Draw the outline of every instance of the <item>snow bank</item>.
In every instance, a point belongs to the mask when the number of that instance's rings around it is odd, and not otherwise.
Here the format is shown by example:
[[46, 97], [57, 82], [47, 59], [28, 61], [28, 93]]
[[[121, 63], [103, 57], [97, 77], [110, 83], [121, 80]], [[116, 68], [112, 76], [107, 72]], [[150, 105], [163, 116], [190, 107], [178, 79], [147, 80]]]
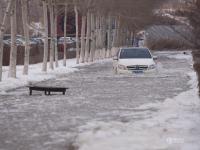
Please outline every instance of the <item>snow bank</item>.
[[[60, 76], [71, 72], [78, 71], [78, 69], [73, 67], [77, 67], [80, 66], [89, 65], [93, 63], [78, 64], [77, 66], [76, 61], [76, 59], [70, 59], [68, 60], [67, 61], [67, 65], [65, 68], [62, 64], [62, 60], [60, 61], [59, 62], [59, 67], [54, 70], [48, 70], [48, 72], [46, 73], [41, 71], [42, 67], [42, 63], [31, 65], [29, 67], [29, 74], [28, 76], [24, 75], [22, 75], [23, 70], [23, 66], [17, 66], [17, 79], [9, 78], [8, 77], [8, 72], [9, 68], [7, 67], [3, 67], [3, 78], [1, 83], [0, 81], [0, 94], [5, 94], [6, 92], [6, 91], [14, 89], [20, 87], [25, 86], [31, 83], [34, 83], [43, 81], [51, 79], [53, 79]], [[98, 61], [100, 62], [104, 62], [105, 60], [103, 61]]]
[[[80, 128], [80, 133], [76, 143], [80, 148], [80, 150], [148, 150], [166, 149], [173, 150], [200, 150], [199, 138], [200, 140], [200, 101], [198, 95], [197, 82], [197, 78], [196, 73], [192, 72], [188, 74], [192, 80], [188, 83], [191, 87], [189, 91], [184, 92], [173, 98], [167, 99], [163, 102], [150, 104], [141, 106], [136, 109], [147, 110], [152, 109], [157, 111], [146, 115], [146, 111], [140, 111], [142, 116], [147, 116], [148, 119], [140, 120], [134, 120], [130, 122], [126, 123], [118, 122], [91, 122], [84, 126]], [[179, 58], [185, 59], [181, 54], [174, 56], [178, 59]]]

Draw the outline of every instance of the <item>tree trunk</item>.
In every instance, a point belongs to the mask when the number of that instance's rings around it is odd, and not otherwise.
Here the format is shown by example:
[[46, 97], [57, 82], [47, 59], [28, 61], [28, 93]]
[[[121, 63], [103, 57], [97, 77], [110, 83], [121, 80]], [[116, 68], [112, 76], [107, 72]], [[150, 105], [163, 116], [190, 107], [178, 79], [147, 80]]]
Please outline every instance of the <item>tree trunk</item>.
[[105, 33], [105, 28], [106, 24], [105, 26], [105, 20], [104, 16], [101, 16], [100, 19], [100, 34], [99, 32], [100, 36], [99, 34], [100, 40], [100, 59], [104, 59], [105, 55], [105, 35], [106, 31]]
[[124, 43], [124, 32], [122, 28], [120, 31], [119, 42], [119, 46], [125, 46], [123, 45]]
[[116, 46], [119, 47], [120, 45], [120, 36], [121, 32], [120, 25], [120, 19], [118, 19], [117, 22], [117, 30], [116, 43], [117, 41]]
[[43, 12], [44, 26], [45, 33], [44, 37], [45, 35], [44, 40], [44, 51], [43, 60], [43, 64], [42, 71], [46, 72], [47, 70], [48, 53], [48, 46], [49, 48], [48, 43], [48, 17], [47, 10], [48, 12], [47, 4], [44, 0], [43, 2]]
[[76, 24], [76, 63], [79, 64], [79, 60], [80, 56], [79, 51], [79, 29], [78, 16], [78, 10], [76, 4], [74, 7], [75, 14], [75, 18], [76, 22], [75, 20]]
[[54, 33], [55, 47], [55, 66], [58, 67], [59, 67], [58, 58], [58, 46], [57, 33], [57, 22], [58, 12], [56, 4], [55, 6], [55, 14], [54, 18], [55, 22], [54, 25]]
[[107, 51], [107, 57], [111, 57], [111, 46], [112, 48], [111, 42], [113, 41], [111, 41], [112, 27], [112, 20], [111, 15], [109, 15], [108, 20], [108, 26], [107, 39], [107, 49], [108, 53]]
[[92, 62], [94, 61], [95, 45], [95, 17], [94, 13], [91, 13], [91, 46], [90, 53], [90, 57], [89, 61]]
[[106, 24], [107, 26], [105, 16], [102, 16], [102, 23], [101, 21], [102, 25], [102, 59], [106, 58]]
[[118, 21], [115, 17], [115, 26], [113, 38], [112, 49], [112, 56], [115, 56], [116, 54], [117, 49], [118, 45]]
[[132, 45], [130, 44], [131, 42], [131, 31], [129, 29], [127, 32], [127, 45], [130, 46]]
[[53, 71], [54, 67], [54, 49], [55, 51], [54, 47], [55, 49], [54, 36], [54, 10], [52, 2], [52, 0], [51, 0], [49, 4], [50, 10], [49, 8], [50, 14], [50, 18], [51, 32], [51, 36], [50, 51], [50, 67], [49, 65], [50, 69], [52, 69]]
[[84, 15], [83, 14], [82, 19], [81, 34], [81, 47], [80, 58], [80, 62], [83, 63], [85, 62], [85, 37], [86, 23], [86, 16]]
[[4, 47], [3, 43], [3, 39], [5, 31], [5, 25], [7, 21], [8, 16], [11, 9], [12, 5], [14, 1], [13, 0], [9, 0], [7, 5], [6, 12], [5, 11], [4, 16], [2, 21], [2, 25], [0, 27], [0, 81], [2, 81], [2, 73], [3, 59], [3, 47]]
[[130, 37], [130, 46], [134, 46], [133, 45], [134, 34], [132, 30]]
[[67, 44], [66, 40], [67, 32], [67, 13], [68, 9], [67, 11], [68, 7], [66, 3], [65, 5], [65, 9], [64, 20], [64, 53], [63, 66], [66, 66], [67, 50]]
[[88, 62], [89, 55], [90, 49], [90, 40], [91, 36], [90, 38], [91, 34], [91, 14], [89, 10], [87, 13], [87, 31], [86, 38], [85, 53], [85, 62]]
[[124, 35], [124, 46], [128, 46], [129, 33], [128, 30], [125, 30]]
[[95, 59], [97, 59], [97, 61], [100, 57], [100, 25], [99, 27], [100, 18], [98, 14], [96, 17], [96, 46], [95, 55]]
[[104, 48], [103, 50], [104, 46], [103, 38], [104, 34], [103, 31], [104, 33], [103, 28], [103, 18], [101, 15], [100, 20], [100, 24], [99, 22], [100, 26], [100, 30], [99, 35], [100, 41], [99, 39], [100, 43], [100, 59], [103, 59], [104, 53]]
[[115, 26], [113, 36], [112, 46], [113, 48], [117, 46], [117, 20], [115, 18]]
[[11, 15], [11, 43], [10, 58], [9, 72], [8, 76], [14, 78], [16, 78], [16, 65], [17, 53], [16, 38], [16, 25], [17, 27], [16, 22], [16, 0], [15, 0], [13, 4]]
[[22, 16], [23, 26], [24, 32], [25, 42], [25, 46], [24, 61], [24, 66], [23, 73], [24, 75], [28, 75], [29, 60], [30, 48], [29, 32], [28, 23], [28, 1], [26, 0], [21, 0], [22, 8]]

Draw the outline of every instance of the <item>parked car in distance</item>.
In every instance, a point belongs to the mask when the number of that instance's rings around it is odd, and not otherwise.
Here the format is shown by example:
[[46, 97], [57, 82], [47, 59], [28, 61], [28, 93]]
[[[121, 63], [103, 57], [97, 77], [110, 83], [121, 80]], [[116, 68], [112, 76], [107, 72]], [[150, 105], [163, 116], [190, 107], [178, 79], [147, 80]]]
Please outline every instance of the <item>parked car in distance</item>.
[[44, 44], [44, 39], [41, 37], [33, 37], [29, 40], [36, 42], [36, 44], [40, 45]]
[[[75, 42], [74, 37], [66, 37], [67, 51], [72, 51], [76, 50], [74, 49], [76, 46], [76, 40]], [[61, 52], [65, 51], [64, 50], [64, 37], [60, 37], [58, 40], [58, 50]]]
[[9, 45], [10, 44], [8, 40], [3, 40], [3, 44], [5, 45]]
[[[25, 37], [21, 35], [16, 35], [16, 45], [19, 46], [24, 46], [25, 44]], [[10, 45], [11, 43], [11, 35], [9, 34], [5, 34], [3, 39], [5, 44]], [[37, 41], [36, 41], [31, 38], [30, 37], [30, 41], [29, 41], [31, 45], [36, 45], [37, 43]]]
[[[16, 39], [16, 45], [19, 46], [23, 46], [24, 42], [23, 44], [20, 40]], [[11, 39], [6, 39], [8, 40], [4, 40], [4, 43], [8, 45], [11, 45]]]
[[[71, 44], [75, 42], [72, 37], [66, 37], [66, 42], [67, 44]], [[58, 44], [64, 44], [64, 41], [65, 37], [60, 37], [58, 41]]]
[[150, 72], [155, 72], [157, 69], [156, 64], [154, 60], [158, 58], [157, 57], [153, 57], [149, 49], [147, 48], [132, 47], [128, 48], [120, 48], [120, 49], [116, 57], [114, 57], [114, 61], [113, 66], [114, 72], [118, 74], [125, 74], [127, 73], [138, 74]]

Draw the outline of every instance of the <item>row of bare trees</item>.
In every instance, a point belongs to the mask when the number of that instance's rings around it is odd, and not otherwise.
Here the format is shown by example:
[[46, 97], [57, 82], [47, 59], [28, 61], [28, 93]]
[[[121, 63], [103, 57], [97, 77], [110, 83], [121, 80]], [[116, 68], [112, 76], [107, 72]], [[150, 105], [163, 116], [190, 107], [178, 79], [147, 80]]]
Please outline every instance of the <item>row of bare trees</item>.
[[128, 45], [132, 45], [132, 40], [134, 36], [139, 30], [143, 29], [154, 22], [154, 10], [160, 6], [164, 1], [160, 2], [159, 0], [139, 0], [141, 1], [135, 0], [100, 0], [102, 1], [96, 0], [74, 0], [75, 10], [76, 14], [79, 12], [82, 17], [81, 34], [81, 44], [80, 53], [77, 46], [77, 63], [82, 63], [95, 60], [93, 59], [99, 59], [107, 57], [111, 57], [115, 52], [116, 48], [121, 46]]
[[187, 41], [193, 45], [192, 47], [199, 48], [200, 46], [200, 0], [179, 0], [181, 1], [176, 0], [169, 3], [171, 5], [167, 7], [168, 12], [166, 13], [169, 14], [172, 19], [173, 20], [177, 23], [181, 25], [184, 25], [189, 29], [193, 31], [194, 38], [189, 37], [191, 36], [185, 35], [184, 34], [186, 33], [180, 32], [179, 32], [176, 30], [173, 31], [177, 33], [181, 36]]
[[193, 27], [193, 29], [195, 37], [196, 40], [194, 41], [197, 48], [199, 49], [200, 47], [200, 0], [196, 0], [191, 4], [190, 5], [190, 9], [189, 13], [187, 10], [186, 16], [189, 18], [191, 26]]
[[[44, 50], [42, 71], [46, 72], [48, 69], [48, 59], [49, 61], [49, 68], [53, 70], [54, 68], [59, 66], [58, 61], [57, 34], [57, 16], [60, 11], [64, 12], [64, 37], [67, 37], [67, 13], [73, 9], [75, 14], [76, 30], [76, 62], [79, 63], [91, 62], [95, 60], [111, 57], [115, 54], [117, 47], [132, 45], [132, 41], [136, 32], [142, 29], [154, 22], [154, 10], [160, 6], [164, 1], [160, 2], [160, 0], [100, 0], [41, 0], [43, 10], [44, 40]], [[29, 38], [29, 15], [28, 10], [31, 0], [20, 0], [20, 5], [16, 5], [19, 0], [7, 0], [7, 6], [1, 26], [0, 39], [0, 81], [2, 78], [2, 67], [3, 45], [3, 38], [5, 30], [5, 25], [9, 17], [10, 18], [11, 30], [11, 49], [10, 56], [9, 77], [16, 78], [16, 59], [17, 55], [16, 40], [17, 29], [16, 14], [17, 7], [21, 6], [22, 14], [23, 26], [25, 41], [24, 66], [23, 74], [27, 75], [29, 66], [30, 45]], [[64, 38], [64, 46], [63, 65], [66, 66], [67, 44], [66, 38]], [[79, 32], [79, 26], [80, 16], [81, 18], [81, 29]]]
[[3, 47], [4, 47], [3, 43], [3, 39], [6, 27], [6, 24], [9, 14], [14, 7], [14, 1], [10, 0], [9, 0], [7, 6], [6, 10], [3, 16], [3, 20], [0, 28], [0, 80], [2, 79], [2, 75], [3, 69], [2, 70], [3, 55]]

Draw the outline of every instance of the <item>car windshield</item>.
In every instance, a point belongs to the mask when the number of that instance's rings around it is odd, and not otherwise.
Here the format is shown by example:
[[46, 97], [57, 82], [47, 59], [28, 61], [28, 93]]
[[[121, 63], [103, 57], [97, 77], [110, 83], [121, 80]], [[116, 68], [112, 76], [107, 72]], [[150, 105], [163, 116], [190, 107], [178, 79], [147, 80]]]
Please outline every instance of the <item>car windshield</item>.
[[120, 59], [124, 59], [139, 58], [152, 58], [152, 57], [148, 49], [139, 49], [133, 48], [135, 49], [122, 49], [120, 53]]

